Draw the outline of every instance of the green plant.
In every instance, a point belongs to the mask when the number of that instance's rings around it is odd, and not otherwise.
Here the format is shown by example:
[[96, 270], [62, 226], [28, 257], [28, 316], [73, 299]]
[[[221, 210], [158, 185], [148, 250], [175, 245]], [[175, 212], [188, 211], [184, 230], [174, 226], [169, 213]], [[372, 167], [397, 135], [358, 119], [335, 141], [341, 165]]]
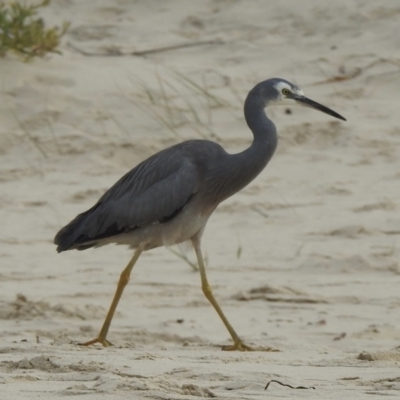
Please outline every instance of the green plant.
[[59, 45], [61, 37], [65, 34], [68, 29], [70, 24], [68, 22], [64, 22], [61, 28], [57, 27], [46, 29], [45, 24], [42, 18], [36, 18], [37, 10], [42, 7], [48, 6], [51, 0], [43, 0], [40, 4], [34, 5], [27, 5], [16, 2], [12, 2], [7, 4], [1, 3], [0, 6], [0, 56], [4, 57], [9, 50], [23, 57], [26, 61], [36, 57], [42, 57], [50, 52], [61, 54], [57, 49]]

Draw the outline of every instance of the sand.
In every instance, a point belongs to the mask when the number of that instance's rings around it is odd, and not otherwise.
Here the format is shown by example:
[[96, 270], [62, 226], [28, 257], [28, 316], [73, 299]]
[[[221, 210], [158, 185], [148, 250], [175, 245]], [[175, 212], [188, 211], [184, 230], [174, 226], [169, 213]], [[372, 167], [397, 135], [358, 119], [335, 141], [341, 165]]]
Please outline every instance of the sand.
[[[78, 1], [54, 0], [42, 15], [57, 25], [69, 19], [73, 26], [62, 41], [61, 54], [26, 64], [11, 56], [1, 60], [0, 143], [0, 399], [119, 399], [191, 399], [201, 397], [228, 399], [290, 398], [343, 399], [398, 398], [400, 390], [400, 182], [400, 123], [399, 116], [400, 66], [399, 40], [400, 6], [398, 0], [275, 1]], [[278, 352], [221, 352], [221, 346], [231, 343], [229, 335], [201, 292], [199, 274], [186, 262], [164, 247], [142, 255], [120, 304], [108, 336], [114, 347], [80, 347], [76, 343], [93, 338], [100, 328], [120, 273], [133, 253], [128, 248], [115, 246], [57, 254], [52, 241], [58, 229], [94, 204], [98, 197], [129, 169], [159, 149], [192, 137], [216, 140], [232, 153], [248, 147], [252, 136], [243, 119], [242, 104], [249, 89], [261, 80], [278, 76], [300, 85], [308, 96], [343, 114], [349, 121], [342, 122], [312, 110], [293, 107], [267, 110], [279, 129], [280, 145], [268, 168], [244, 190], [220, 205], [210, 220], [203, 238], [210, 284], [232, 324], [248, 345], [273, 347]], [[189, 43], [199, 45], [138, 56], [129, 53]], [[266, 393], [264, 387], [271, 380], [316, 389], [296, 390], [272, 382]], [[193, 250], [186, 246], [173, 249], [194, 262]]]

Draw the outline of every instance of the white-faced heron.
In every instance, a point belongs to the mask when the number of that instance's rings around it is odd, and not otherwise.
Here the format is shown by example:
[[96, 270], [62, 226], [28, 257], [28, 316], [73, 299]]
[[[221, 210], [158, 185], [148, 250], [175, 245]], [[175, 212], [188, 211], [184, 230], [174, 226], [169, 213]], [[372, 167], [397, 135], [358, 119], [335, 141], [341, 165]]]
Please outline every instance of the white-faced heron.
[[225, 348], [227, 350], [253, 350], [244, 344], [225, 316], [213, 295], [207, 279], [201, 248], [201, 237], [209, 217], [220, 203], [245, 187], [263, 170], [273, 155], [277, 145], [277, 133], [275, 125], [267, 116], [264, 109], [269, 105], [296, 103], [313, 108], [345, 121], [343, 117], [332, 110], [305, 97], [299, 87], [283, 79], [275, 78], [258, 83], [249, 93], [244, 104], [244, 112], [246, 121], [253, 134], [253, 141], [250, 147], [238, 154], [229, 154], [219, 144], [206, 140], [188, 140], [160, 151], [142, 162], [126, 174], [104, 194], [92, 208], [79, 215], [57, 233], [54, 241], [58, 252], [75, 249], [84, 250], [93, 247], [99, 247], [110, 243], [125, 244], [135, 249], [134, 255], [121, 274], [115, 295], [98, 337], [83, 344], [88, 345], [99, 343], [106, 346], [112, 345], [106, 338], [112, 319], [124, 289], [130, 278], [131, 271], [143, 251], [162, 246], [168, 246], [191, 240], [197, 257], [203, 293], [215, 309], [233, 339], [233, 345]]

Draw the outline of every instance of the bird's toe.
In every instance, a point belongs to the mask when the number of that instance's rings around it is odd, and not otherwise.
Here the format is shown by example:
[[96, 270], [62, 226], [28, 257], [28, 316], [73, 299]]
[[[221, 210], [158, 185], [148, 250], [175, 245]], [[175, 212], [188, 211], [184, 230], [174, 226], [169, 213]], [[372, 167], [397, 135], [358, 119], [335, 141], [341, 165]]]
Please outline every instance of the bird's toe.
[[99, 337], [96, 338], [91, 340], [83, 343], [79, 343], [80, 346], [89, 346], [98, 343], [102, 345], [104, 347], [108, 347], [113, 345], [112, 343], [105, 338]]
[[275, 349], [271, 347], [252, 347], [245, 344], [241, 341], [237, 341], [239, 342], [236, 342], [232, 345], [226, 346], [222, 346], [222, 350], [225, 351], [259, 351], [276, 352], [280, 350], [276, 349]]

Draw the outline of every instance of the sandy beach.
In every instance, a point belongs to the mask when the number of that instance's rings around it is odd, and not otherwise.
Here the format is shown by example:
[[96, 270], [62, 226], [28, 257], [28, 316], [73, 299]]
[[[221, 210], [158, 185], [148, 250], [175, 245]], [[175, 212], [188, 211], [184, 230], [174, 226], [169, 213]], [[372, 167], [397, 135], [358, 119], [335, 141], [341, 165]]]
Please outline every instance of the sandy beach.
[[[199, 1], [55, 0], [40, 13], [50, 26], [70, 20], [71, 26], [60, 47], [62, 53], [24, 64], [13, 55], [1, 59], [0, 154], [0, 399], [193, 399], [201, 397], [223, 399], [339, 399], [398, 398], [400, 394], [400, 116], [400, 4], [397, 0], [275, 1], [215, 0]], [[212, 291], [235, 329], [248, 345], [273, 348], [271, 352], [223, 352], [220, 347], [232, 343], [228, 333], [201, 291], [199, 274], [189, 265], [196, 260], [190, 245], [155, 249], [142, 255], [127, 286], [108, 335], [113, 347], [82, 347], [77, 344], [96, 337], [113, 296], [119, 275], [133, 254], [127, 247], [115, 246], [56, 254], [53, 235], [79, 213], [89, 209], [120, 177], [152, 153], [184, 140], [198, 138], [215, 140], [231, 153], [241, 151], [251, 144], [252, 135], [243, 118], [243, 102], [251, 87], [270, 77], [282, 77], [300, 86], [308, 97], [331, 108], [347, 118], [345, 123], [313, 110], [297, 107], [277, 107], [266, 110], [280, 132], [278, 149], [269, 165], [248, 187], [219, 206], [208, 223], [202, 242]], [[298, 390], [272, 383], [266, 392], [263, 387], [271, 380], [311, 389]]]

